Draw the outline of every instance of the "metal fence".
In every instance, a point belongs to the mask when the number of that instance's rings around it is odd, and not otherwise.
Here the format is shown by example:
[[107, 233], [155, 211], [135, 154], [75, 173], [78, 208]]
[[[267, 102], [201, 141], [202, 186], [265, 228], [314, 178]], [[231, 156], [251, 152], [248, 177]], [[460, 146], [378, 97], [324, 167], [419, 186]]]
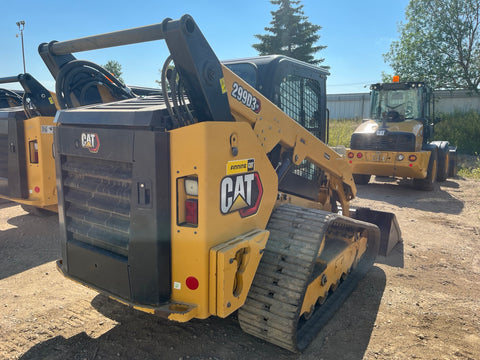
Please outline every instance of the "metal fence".
[[[330, 112], [330, 119], [359, 119], [369, 117], [370, 108], [369, 110], [370, 93], [354, 93], [352, 94], [335, 94], [327, 95], [327, 106]], [[480, 112], [480, 94], [465, 90], [457, 90], [453, 91], [445, 90], [438, 90], [434, 92], [435, 94], [435, 113], [454, 113], [455, 111], [464, 112], [473, 110]]]

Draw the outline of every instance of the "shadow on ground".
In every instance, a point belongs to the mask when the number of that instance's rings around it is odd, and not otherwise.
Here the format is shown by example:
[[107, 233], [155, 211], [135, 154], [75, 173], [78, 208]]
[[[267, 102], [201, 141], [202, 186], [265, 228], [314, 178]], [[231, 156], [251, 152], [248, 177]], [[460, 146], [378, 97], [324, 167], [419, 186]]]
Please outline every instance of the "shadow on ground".
[[[0, 279], [14, 275], [59, 258], [60, 254], [58, 217], [54, 215], [46, 217], [40, 217], [26, 213], [10, 218], [6, 223], [11, 226], [6, 230], [0, 231]], [[0, 205], [0, 209], [20, 205], [16, 204], [8, 203]]]
[[[366, 185], [357, 185], [357, 197], [360, 199], [367, 199], [377, 201], [383, 201], [402, 208], [411, 208], [423, 211], [438, 213], [439, 212], [447, 214], [460, 214], [464, 207], [464, 203], [450, 195], [451, 194], [441, 189], [444, 187], [458, 189], [460, 184], [453, 180], [448, 180], [441, 183], [436, 183], [433, 191], [421, 191], [414, 188], [410, 180], [382, 178], [382, 181], [374, 181]], [[412, 200], [412, 193], [414, 196]]]
[[325, 326], [303, 354], [294, 354], [242, 332], [238, 324], [235, 314], [225, 319], [213, 317], [205, 320], [193, 320], [187, 323], [176, 323], [133, 310], [102, 295], [95, 297], [92, 302], [93, 307], [103, 315], [119, 323], [115, 327], [97, 338], [91, 338], [84, 332], [67, 339], [61, 335], [32, 347], [21, 359], [117, 359], [203, 359], [275, 359], [279, 360], [296, 359], [329, 359], [358, 360], [363, 359], [370, 339], [386, 283], [385, 273], [379, 267], [373, 267], [329, 323]]
[[403, 268], [404, 268], [404, 245], [403, 240], [395, 245], [387, 256], [377, 255], [375, 262], [376, 263], [384, 264], [392, 267]]

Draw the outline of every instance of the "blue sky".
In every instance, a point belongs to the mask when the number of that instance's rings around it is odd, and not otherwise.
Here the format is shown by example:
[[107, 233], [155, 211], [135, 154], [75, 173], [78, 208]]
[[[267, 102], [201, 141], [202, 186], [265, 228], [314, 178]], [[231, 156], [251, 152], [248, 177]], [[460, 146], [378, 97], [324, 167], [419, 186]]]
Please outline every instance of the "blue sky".
[[[251, 45], [257, 41], [253, 34], [266, 34], [264, 27], [270, 25], [271, 13], [278, 8], [267, 0], [221, 1], [217, 0], [205, 1], [193, 0], [93, 1], [89, 0], [77, 1], [54, 0], [50, 1], [25, 0], [7, 2], [0, 15], [0, 77], [11, 76], [23, 72], [23, 68], [20, 37], [15, 37], [19, 32], [16, 22], [23, 19], [26, 23], [24, 33], [26, 69], [50, 90], [54, 90], [54, 81], [37, 52], [38, 45], [44, 42], [68, 40], [85, 36], [157, 23], [168, 17], [176, 20], [185, 13], [191, 14], [220, 60], [254, 56], [258, 55]], [[319, 44], [328, 47], [318, 53], [317, 57], [325, 58], [324, 65], [329, 65], [331, 74], [327, 81], [327, 90], [330, 94], [343, 93], [368, 92], [368, 84], [380, 81], [382, 71], [392, 73], [391, 69], [384, 63], [382, 54], [388, 51], [392, 41], [398, 39], [397, 29], [399, 22], [404, 21], [404, 13], [409, 0], [385, 0], [337, 1], [303, 0], [304, 11], [310, 22], [321, 25]], [[104, 64], [109, 60], [116, 60], [122, 65], [123, 77], [127, 84], [156, 87], [155, 79], [159, 79], [159, 70], [169, 53], [163, 41], [153, 42], [73, 54], [78, 58]]]

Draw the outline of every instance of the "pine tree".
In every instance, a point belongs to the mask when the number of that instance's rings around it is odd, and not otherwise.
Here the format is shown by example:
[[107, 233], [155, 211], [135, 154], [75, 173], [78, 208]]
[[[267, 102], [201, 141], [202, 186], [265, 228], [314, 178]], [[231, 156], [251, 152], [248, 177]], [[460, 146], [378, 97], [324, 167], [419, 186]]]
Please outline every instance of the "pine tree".
[[327, 46], [314, 46], [321, 36], [317, 34], [321, 26], [312, 24], [308, 21], [308, 17], [304, 15], [303, 9], [303, 5], [299, 5], [301, 0], [271, 0], [270, 2], [275, 5], [279, 5], [279, 9], [275, 11], [271, 11], [272, 17], [271, 26], [264, 29], [272, 34], [258, 35], [260, 34], [253, 35], [261, 42], [251, 46], [258, 51], [260, 55], [264, 55], [279, 54], [284, 55], [313, 64], [321, 64], [325, 59], [315, 59], [313, 55]]
[[124, 83], [124, 82], [121, 76], [123, 72], [122, 71], [122, 67], [120, 63], [118, 61], [114, 60], [109, 60], [103, 67], [112, 74], [122, 83]]

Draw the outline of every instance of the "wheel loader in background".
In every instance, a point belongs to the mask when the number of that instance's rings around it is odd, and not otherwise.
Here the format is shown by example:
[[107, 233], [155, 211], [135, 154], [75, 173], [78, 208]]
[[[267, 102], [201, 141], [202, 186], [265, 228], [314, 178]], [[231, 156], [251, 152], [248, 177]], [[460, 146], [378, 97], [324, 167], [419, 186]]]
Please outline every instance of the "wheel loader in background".
[[[61, 247], [62, 258], [56, 264], [64, 275], [136, 309], [182, 322], [214, 316], [226, 317], [237, 311], [242, 330], [294, 352], [303, 350], [371, 267], [380, 248], [400, 240], [400, 233], [394, 215], [367, 209], [350, 210], [349, 203], [357, 193], [348, 162], [324, 143], [327, 132], [325, 83], [327, 71], [284, 57], [262, 57], [220, 63], [191, 16], [185, 15], [177, 20], [165, 19], [163, 23], [71, 40], [41, 44], [38, 51], [52, 73], [60, 71], [70, 53], [164, 39], [170, 52], [162, 70], [162, 95], [142, 96], [111, 103], [59, 110], [55, 137]], [[57, 93], [67, 94], [69, 90], [58, 87]]]
[[16, 76], [0, 78], [0, 84], [19, 83], [24, 88], [23, 96], [10, 90], [0, 89], [0, 197], [9, 200], [20, 203], [26, 211], [38, 215], [50, 214], [57, 209], [56, 180], [54, 171], [55, 165], [53, 154], [53, 122], [56, 111], [55, 96], [45, 88], [30, 74], [26, 73]]
[[352, 135], [350, 149], [346, 151], [356, 184], [366, 184], [370, 181], [371, 175], [394, 177], [412, 178], [414, 187], [421, 190], [433, 190], [435, 181], [443, 181], [456, 175], [456, 148], [452, 146], [446, 141], [430, 141], [433, 137], [434, 124], [440, 120], [434, 117], [434, 96], [432, 88], [422, 82], [401, 82], [396, 75], [392, 83], [380, 83], [371, 85], [371, 99], [370, 104], [371, 118], [363, 121]]

